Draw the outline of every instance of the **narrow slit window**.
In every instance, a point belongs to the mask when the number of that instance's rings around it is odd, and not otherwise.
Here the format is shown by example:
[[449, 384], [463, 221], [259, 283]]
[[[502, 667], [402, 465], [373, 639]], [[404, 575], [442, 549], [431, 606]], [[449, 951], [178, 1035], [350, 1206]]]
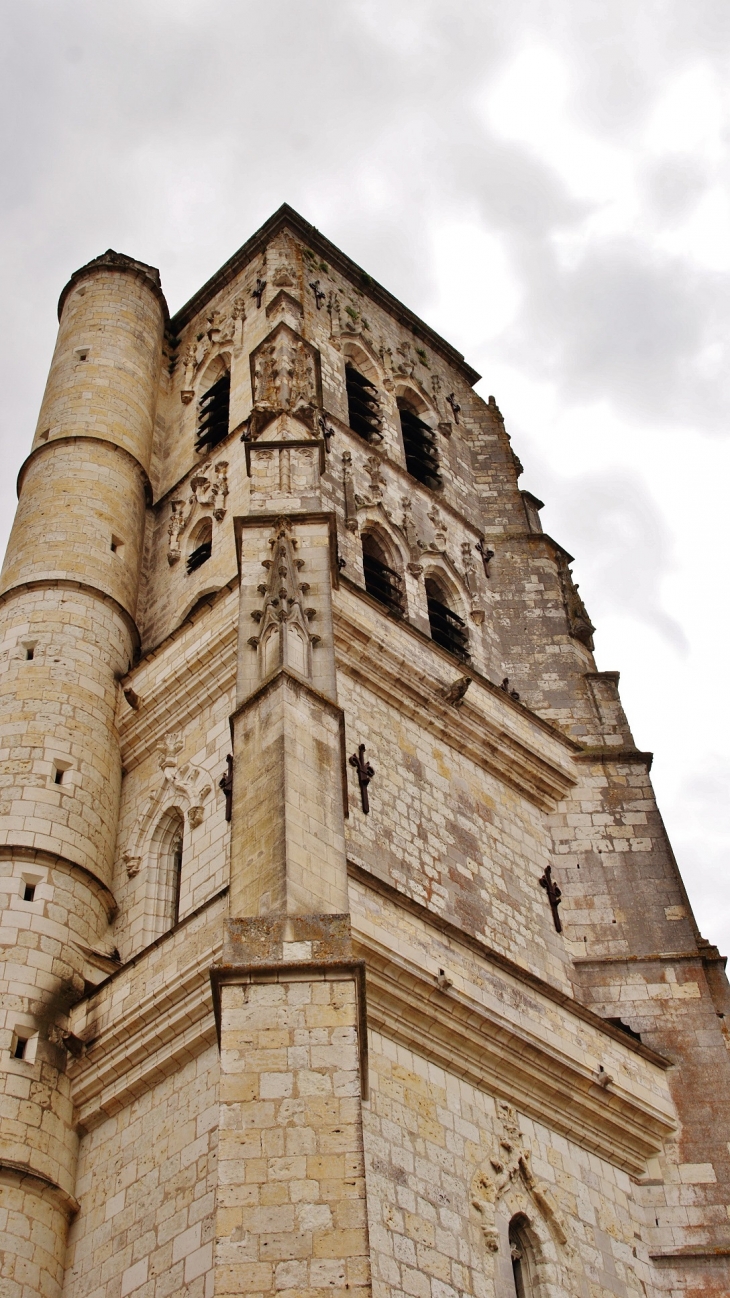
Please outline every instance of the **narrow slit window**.
[[528, 1221], [521, 1213], [511, 1220], [509, 1227], [509, 1240], [515, 1298], [537, 1298], [536, 1269], [534, 1253], [527, 1233]]
[[29, 1039], [16, 1035], [13, 1051], [13, 1057], [17, 1059], [23, 1060], [25, 1057]]
[[208, 452], [228, 436], [230, 397], [230, 372], [225, 372], [201, 398], [199, 402], [198, 415], [197, 438], [194, 449], [199, 452]]
[[399, 400], [398, 404], [407, 470], [412, 477], [434, 491], [442, 486], [442, 478], [440, 474], [435, 432], [404, 402]]
[[110, 546], [111, 552], [117, 555], [121, 558], [123, 554], [124, 544], [122, 540], [117, 536], [113, 534], [111, 538]]
[[425, 582], [431, 636], [434, 642], [464, 661], [470, 657], [468, 649], [468, 634], [465, 621], [448, 606], [445, 594], [434, 580], [430, 578]]
[[373, 536], [366, 533], [363, 537], [362, 544], [364, 577], [366, 591], [396, 615], [401, 616], [404, 611], [403, 583], [400, 574], [387, 564], [385, 554]]
[[382, 440], [382, 422], [377, 391], [374, 385], [357, 370], [349, 361], [345, 366], [346, 389], [348, 405], [348, 420], [350, 428], [365, 441]]
[[174, 895], [173, 900], [173, 924], [177, 924], [180, 916], [180, 903], [183, 856], [183, 832], [181, 826], [173, 840], [171, 847], [171, 851]]
[[24, 886], [23, 896], [23, 900], [27, 902], [32, 902], [35, 900], [36, 884], [26, 882]]
[[55, 761], [53, 767], [52, 777], [54, 785], [61, 785], [67, 782], [66, 778], [67, 773], [70, 769], [70, 763], [65, 761]]

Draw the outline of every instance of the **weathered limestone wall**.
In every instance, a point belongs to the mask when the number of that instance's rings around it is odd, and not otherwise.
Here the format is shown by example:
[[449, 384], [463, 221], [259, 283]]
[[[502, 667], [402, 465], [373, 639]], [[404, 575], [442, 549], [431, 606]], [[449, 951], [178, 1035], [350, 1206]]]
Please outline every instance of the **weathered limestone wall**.
[[80, 1211], [71, 1229], [64, 1291], [76, 1298], [115, 1294], [120, 1298], [166, 1298], [183, 1293], [188, 1298], [212, 1298], [212, 1267], [218, 1133], [218, 1049], [213, 1044], [89, 1133], [81, 1142], [77, 1186]]
[[[46, 1213], [48, 1195], [59, 1197], [66, 1217], [73, 1211], [77, 1142], [66, 1057], [69, 1007], [82, 995], [88, 974], [96, 982], [113, 950], [107, 925], [115, 907], [108, 891], [117, 830], [121, 768], [115, 725], [119, 676], [129, 669], [138, 642], [133, 618], [143, 537], [144, 499], [166, 311], [157, 282], [141, 267], [110, 255], [79, 273], [63, 299], [59, 335], [33, 451], [20, 476], [20, 502], [3, 567], [0, 616], [0, 780], [2, 784], [0, 842], [13, 879], [3, 936], [19, 942], [7, 963], [1, 1024], [3, 1116], [0, 1155], [5, 1174], [1, 1192], [13, 1205], [16, 1193], [7, 1178], [40, 1201], [28, 1220]], [[25, 1285], [28, 1230], [13, 1211], [8, 1219], [4, 1242], [11, 1295], [59, 1295], [58, 1252], [47, 1248], [44, 1269]], [[16, 890], [29, 882], [41, 885], [25, 931], [18, 933]], [[58, 1222], [60, 1249], [66, 1237]]]
[[352, 977], [333, 971], [315, 975], [303, 966], [296, 975], [283, 973], [275, 982], [265, 980], [221, 987], [221, 1064], [219, 1174], [216, 1226], [218, 1263], [215, 1292], [222, 1294], [320, 1293], [346, 1289], [358, 1298], [369, 1296], [370, 1255], [366, 1216], [360, 1088], [356, 986]]

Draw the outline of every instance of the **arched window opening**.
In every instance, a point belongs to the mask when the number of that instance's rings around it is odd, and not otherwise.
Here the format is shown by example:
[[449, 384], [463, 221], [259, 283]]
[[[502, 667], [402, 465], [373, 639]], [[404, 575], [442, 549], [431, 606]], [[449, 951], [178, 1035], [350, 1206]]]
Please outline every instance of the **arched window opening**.
[[458, 658], [465, 660], [469, 659], [467, 629], [464, 620], [448, 606], [446, 593], [434, 578], [427, 578], [425, 582], [429, 621], [432, 639], [438, 644]]
[[399, 398], [397, 403], [399, 412], [407, 469], [410, 475], [431, 489], [439, 489], [442, 485], [442, 478], [439, 471], [439, 464], [434, 430], [420, 418], [404, 399]]
[[176, 806], [165, 812], [159, 823], [154, 836], [157, 845], [158, 861], [158, 885], [160, 892], [160, 906], [165, 930], [173, 926], [179, 921], [183, 856], [184, 818], [182, 811]]
[[385, 553], [372, 532], [366, 532], [362, 539], [362, 548], [365, 585], [366, 591], [396, 615], [401, 617], [405, 610], [405, 604], [402, 579], [399, 573], [387, 564]]
[[528, 1220], [522, 1213], [512, 1218], [509, 1227], [509, 1241], [515, 1292], [516, 1298], [538, 1298], [538, 1290], [536, 1286], [534, 1253], [528, 1235]]
[[348, 361], [345, 367], [346, 388], [348, 405], [348, 419], [350, 428], [366, 441], [380, 440], [382, 423], [377, 388]]
[[197, 439], [195, 445], [196, 452], [209, 451], [223, 441], [228, 434], [230, 397], [230, 373], [226, 370], [204, 394], [199, 400], [198, 409]]
[[212, 550], [212, 520], [204, 519], [194, 533], [193, 547], [188, 556], [186, 565], [188, 574], [192, 573], [208, 560], [211, 556]]

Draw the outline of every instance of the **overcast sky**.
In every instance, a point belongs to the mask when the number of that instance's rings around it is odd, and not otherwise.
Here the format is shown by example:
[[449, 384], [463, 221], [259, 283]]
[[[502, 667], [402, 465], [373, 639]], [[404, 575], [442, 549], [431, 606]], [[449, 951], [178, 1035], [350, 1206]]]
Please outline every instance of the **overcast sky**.
[[545, 501], [544, 528], [576, 556], [575, 573], [596, 626], [598, 668], [620, 670], [622, 694], [639, 746], [656, 752], [653, 779], [703, 933], [730, 952], [728, 621], [728, 504], [730, 363], [730, 4], [724, 0], [304, 0], [0, 0], [2, 155], [0, 166], [0, 273], [2, 277], [0, 542], [3, 549], [15, 507], [14, 478], [29, 446], [55, 338], [57, 295], [73, 270], [110, 246], [158, 266], [173, 312], [285, 200], [459, 348], [482, 374], [482, 395], [495, 394], [526, 470], [521, 484]]

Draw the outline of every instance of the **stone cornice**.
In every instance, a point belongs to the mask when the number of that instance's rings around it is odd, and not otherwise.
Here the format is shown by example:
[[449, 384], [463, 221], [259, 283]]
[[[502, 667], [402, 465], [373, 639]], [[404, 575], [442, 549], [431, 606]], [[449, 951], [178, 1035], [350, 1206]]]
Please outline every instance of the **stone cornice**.
[[659, 1153], [676, 1126], [669, 1111], [642, 1101], [617, 1083], [599, 1087], [595, 1073], [549, 1043], [453, 988], [445, 993], [420, 968], [358, 933], [354, 941], [355, 950], [365, 958], [367, 970], [369, 1026], [478, 1088], [501, 1097], [521, 1111], [616, 1166], [637, 1177], [646, 1173], [646, 1160]]
[[71, 1218], [78, 1212], [80, 1206], [77, 1200], [54, 1181], [29, 1165], [4, 1157], [0, 1157], [0, 1181], [21, 1182], [21, 1187], [26, 1184], [36, 1197], [47, 1198], [53, 1201]]
[[49, 449], [65, 444], [88, 443], [110, 448], [128, 460], [138, 474], [142, 483], [147, 506], [152, 505], [152, 487], [146, 470], [139, 460], [125, 447], [120, 445], [109, 438], [91, 434], [63, 434], [36, 445], [23, 462], [18, 472], [16, 484], [16, 493], [20, 496], [25, 475], [30, 463]]
[[[638, 1054], [663, 1070], [672, 1067], [671, 1061], [644, 1044], [630, 1037], [580, 1001], [575, 999], [481, 940], [402, 892], [394, 886], [353, 861], [348, 860], [348, 875], [362, 885], [386, 898], [395, 905], [412, 914], [422, 922], [468, 950], [526, 986], [537, 994], [563, 1008], [573, 1016], [586, 1022], [631, 1052]], [[599, 962], [576, 960], [574, 964]]]
[[[460, 752], [545, 811], [553, 811], [556, 804], [566, 797], [577, 781], [568, 764], [578, 746], [514, 701], [472, 668], [456, 664], [451, 656], [438, 651], [429, 637], [418, 635], [438, 654], [451, 674], [470, 675], [499, 705], [500, 717], [490, 716], [466, 699], [457, 710], [444, 699], [444, 686], [452, 683], [419, 669], [399, 648], [390, 622], [391, 642], [375, 638], [372, 626], [356, 622], [342, 603], [332, 610], [338, 666], [403, 715], [407, 715], [449, 747]], [[518, 710], [520, 722], [512, 722], [511, 710]], [[407, 626], [403, 630], [415, 633], [415, 629]]]
[[87, 1130], [117, 1112], [217, 1040], [208, 969], [222, 951], [222, 940], [209, 946], [181, 970], [173, 969], [162, 984], [134, 1003], [130, 1011], [116, 1016], [85, 1049], [83, 1057], [68, 1064], [78, 1129]]
[[[235, 684], [237, 656], [238, 627], [236, 619], [225, 623], [216, 636], [203, 635], [193, 647], [190, 657], [176, 659], [174, 670], [156, 681], [154, 688], [148, 691], [141, 686], [142, 706], [123, 715], [118, 724], [123, 767], [127, 771], [133, 769], [155, 746], [163, 734], [182, 727], [191, 718], [191, 701], [198, 712], [232, 690]], [[139, 668], [124, 679], [139, 685]], [[195, 692], [191, 696], [190, 685], [195, 680]]]
[[58, 590], [76, 590], [103, 602], [120, 617], [129, 632], [133, 648], [138, 649], [140, 642], [139, 631], [133, 618], [119, 601], [99, 587], [70, 578], [49, 576], [16, 583], [0, 591], [0, 605], [12, 596], [29, 591], [45, 589]]

